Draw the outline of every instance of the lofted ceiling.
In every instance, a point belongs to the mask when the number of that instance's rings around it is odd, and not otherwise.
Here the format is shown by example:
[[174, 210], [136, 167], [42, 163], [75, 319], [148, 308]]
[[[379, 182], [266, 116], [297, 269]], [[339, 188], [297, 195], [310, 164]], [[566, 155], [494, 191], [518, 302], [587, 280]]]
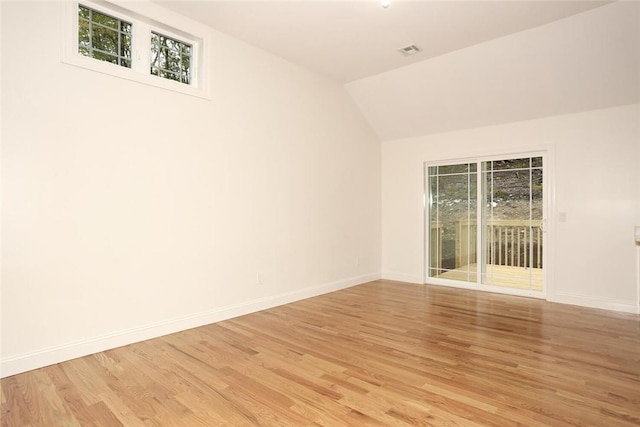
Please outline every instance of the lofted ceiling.
[[[279, 1], [154, 0], [167, 8], [208, 25], [227, 34], [329, 77], [340, 83], [346, 83], [402, 67], [464, 48], [542, 25], [610, 3], [610, 1], [573, 0], [553, 1], [544, 0], [462, 1], [455, 0], [433, 1], [391, 0], [391, 7], [381, 8], [379, 0], [359, 0], [345, 1], [335, 0], [315, 1], [301, 0]], [[422, 50], [415, 55], [404, 56], [397, 50], [411, 44], [415, 44]]]

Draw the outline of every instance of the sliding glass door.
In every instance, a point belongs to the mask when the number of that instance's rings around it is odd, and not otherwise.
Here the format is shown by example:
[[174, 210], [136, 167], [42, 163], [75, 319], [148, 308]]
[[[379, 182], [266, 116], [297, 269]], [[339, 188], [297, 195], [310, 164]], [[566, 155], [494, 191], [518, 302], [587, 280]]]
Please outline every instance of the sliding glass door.
[[543, 156], [533, 156], [505, 159], [493, 159], [426, 166], [427, 214], [427, 277], [439, 280], [461, 282], [488, 287], [518, 289], [531, 293], [544, 292], [543, 269], [544, 201], [543, 194]]
[[477, 256], [476, 252], [477, 232], [476, 218], [477, 214], [477, 192], [478, 176], [476, 163], [460, 163], [454, 164], [428, 167], [429, 221], [429, 277], [440, 277], [449, 279], [476, 282], [477, 278], [476, 270]]

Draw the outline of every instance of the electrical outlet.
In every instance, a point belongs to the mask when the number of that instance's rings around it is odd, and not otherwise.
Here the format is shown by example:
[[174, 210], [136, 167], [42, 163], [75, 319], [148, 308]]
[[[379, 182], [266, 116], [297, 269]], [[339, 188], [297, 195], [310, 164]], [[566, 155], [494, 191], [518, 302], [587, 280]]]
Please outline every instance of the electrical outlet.
[[361, 257], [357, 256], [355, 258], [355, 263], [356, 267], [360, 266], [360, 258]]
[[256, 275], [256, 284], [258, 285], [262, 285], [263, 283], [263, 274], [261, 272], [257, 272]]

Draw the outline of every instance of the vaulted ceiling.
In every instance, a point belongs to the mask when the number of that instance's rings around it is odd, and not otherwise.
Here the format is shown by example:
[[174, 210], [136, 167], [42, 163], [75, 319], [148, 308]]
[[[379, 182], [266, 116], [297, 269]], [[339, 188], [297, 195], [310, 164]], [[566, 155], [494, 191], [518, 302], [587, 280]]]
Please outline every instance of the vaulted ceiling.
[[[391, 0], [391, 7], [382, 8], [379, 0], [305, 0], [277, 1], [153, 0], [172, 10], [332, 79], [345, 87], [380, 139], [387, 141], [456, 130], [552, 116], [640, 102], [640, 1], [525, 0], [429, 1]], [[397, 49], [416, 44], [421, 50], [412, 56], [401, 55]]]
[[[427, 1], [393, 0], [390, 7], [382, 8], [379, 0], [353, 0], [349, 1], [331, 0], [317, 1], [301, 0], [277, 1], [155, 0], [164, 6], [223, 32], [344, 83], [374, 75], [477, 44], [544, 24], [609, 3], [609, 1], [575, 0], [552, 1], [542, 0], [516, 1], [512, 0], [494, 1]], [[412, 56], [404, 56], [396, 50], [415, 43], [422, 51]]]

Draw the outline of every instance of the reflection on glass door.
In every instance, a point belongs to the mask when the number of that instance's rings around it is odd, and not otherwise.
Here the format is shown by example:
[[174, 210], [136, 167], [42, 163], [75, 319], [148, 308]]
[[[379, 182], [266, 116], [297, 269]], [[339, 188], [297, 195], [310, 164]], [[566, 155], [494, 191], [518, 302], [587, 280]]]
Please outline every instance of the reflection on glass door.
[[539, 291], [543, 290], [542, 260], [543, 240], [543, 173], [541, 157], [514, 159], [482, 162], [482, 192], [483, 200], [482, 220], [486, 231], [483, 236], [482, 284]]
[[476, 270], [477, 256], [476, 252], [477, 232], [476, 220], [477, 212], [477, 163], [463, 163], [461, 164], [428, 167], [428, 172], [430, 205], [429, 214], [430, 219], [429, 246], [430, 259], [429, 264], [429, 277], [441, 277], [453, 280], [475, 282], [477, 277]]
[[426, 168], [428, 201], [427, 247], [428, 251], [428, 277], [442, 279], [467, 282], [489, 287], [505, 287], [535, 292], [543, 292], [543, 158], [539, 156], [431, 166]]

